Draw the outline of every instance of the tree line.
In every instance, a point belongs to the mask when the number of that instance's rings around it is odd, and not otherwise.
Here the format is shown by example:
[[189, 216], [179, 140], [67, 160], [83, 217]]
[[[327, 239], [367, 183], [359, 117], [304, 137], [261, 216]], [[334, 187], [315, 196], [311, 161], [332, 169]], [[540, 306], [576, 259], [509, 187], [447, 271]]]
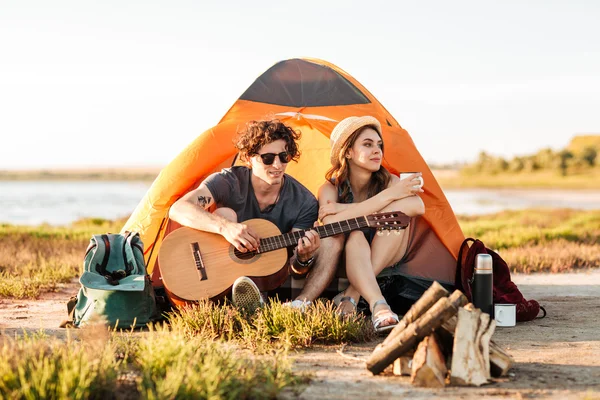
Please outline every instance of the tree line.
[[465, 174], [490, 174], [531, 172], [540, 171], [554, 171], [558, 174], [564, 176], [589, 172], [595, 168], [600, 168], [600, 160], [598, 156], [600, 146], [593, 142], [600, 140], [600, 136], [588, 136], [584, 137], [576, 137], [567, 148], [556, 151], [550, 148], [545, 148], [532, 155], [516, 156], [510, 159], [492, 155], [484, 151], [480, 152], [477, 159], [474, 163], [463, 166], [461, 172]]

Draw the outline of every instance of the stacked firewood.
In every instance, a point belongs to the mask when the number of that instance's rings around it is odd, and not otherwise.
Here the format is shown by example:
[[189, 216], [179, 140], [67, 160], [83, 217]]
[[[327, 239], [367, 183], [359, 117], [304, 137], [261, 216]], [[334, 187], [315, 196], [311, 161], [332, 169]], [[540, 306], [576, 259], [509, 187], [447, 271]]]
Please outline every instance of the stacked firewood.
[[412, 307], [384, 341], [372, 353], [367, 363], [367, 368], [374, 374], [379, 374], [392, 364], [394, 375], [411, 375], [411, 381], [414, 385], [428, 387], [443, 387], [448, 384], [457, 385], [472, 385], [479, 386], [489, 382], [491, 378], [505, 375], [513, 362], [512, 357], [490, 339], [495, 329], [495, 321], [468, 302], [467, 298], [458, 290], [451, 294], [435, 281], [434, 283]]

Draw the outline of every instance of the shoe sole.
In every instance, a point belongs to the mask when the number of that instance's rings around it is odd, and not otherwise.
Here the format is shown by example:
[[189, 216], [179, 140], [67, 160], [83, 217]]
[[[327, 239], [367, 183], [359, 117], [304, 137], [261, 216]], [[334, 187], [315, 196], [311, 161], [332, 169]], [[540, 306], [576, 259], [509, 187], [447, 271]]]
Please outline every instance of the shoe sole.
[[251, 283], [246, 281], [242, 281], [236, 285], [233, 291], [232, 298], [233, 303], [238, 307], [247, 309], [253, 311], [261, 307], [262, 303], [262, 298], [257, 288]]

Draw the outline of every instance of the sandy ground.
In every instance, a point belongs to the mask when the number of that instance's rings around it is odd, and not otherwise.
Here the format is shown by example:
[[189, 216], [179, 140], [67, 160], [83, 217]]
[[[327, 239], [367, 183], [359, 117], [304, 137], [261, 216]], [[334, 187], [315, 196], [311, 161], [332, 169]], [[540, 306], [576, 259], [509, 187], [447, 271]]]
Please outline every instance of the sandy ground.
[[[513, 278], [526, 298], [537, 299], [546, 309], [549, 316], [509, 328], [497, 328], [492, 338], [513, 356], [516, 362], [507, 376], [481, 388], [468, 388], [422, 389], [411, 386], [408, 377], [395, 377], [387, 370], [379, 376], [373, 376], [365, 367], [365, 361], [379, 341], [355, 346], [341, 346], [318, 347], [294, 354], [296, 371], [309, 374], [312, 378], [309, 384], [286, 391], [280, 397], [284, 399], [382, 399], [396, 397], [426, 398], [431, 399], [439, 397], [466, 399], [505, 398], [600, 399], [600, 270], [556, 275], [546, 274], [522, 275], [514, 273]], [[0, 299], [0, 330], [7, 334], [43, 328], [48, 334], [64, 337], [66, 331], [57, 326], [66, 317], [66, 300], [77, 291], [77, 284], [63, 286], [58, 292], [46, 294], [39, 300], [16, 300]]]

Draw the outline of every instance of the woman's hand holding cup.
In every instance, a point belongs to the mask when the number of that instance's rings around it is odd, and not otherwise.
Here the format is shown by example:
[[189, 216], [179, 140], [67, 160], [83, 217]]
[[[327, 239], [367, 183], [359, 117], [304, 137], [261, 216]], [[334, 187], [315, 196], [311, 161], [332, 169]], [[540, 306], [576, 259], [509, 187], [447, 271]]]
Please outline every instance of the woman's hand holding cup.
[[410, 189], [411, 194], [423, 193], [425, 191], [422, 189], [424, 182], [421, 172], [404, 172], [399, 175], [402, 184]]

